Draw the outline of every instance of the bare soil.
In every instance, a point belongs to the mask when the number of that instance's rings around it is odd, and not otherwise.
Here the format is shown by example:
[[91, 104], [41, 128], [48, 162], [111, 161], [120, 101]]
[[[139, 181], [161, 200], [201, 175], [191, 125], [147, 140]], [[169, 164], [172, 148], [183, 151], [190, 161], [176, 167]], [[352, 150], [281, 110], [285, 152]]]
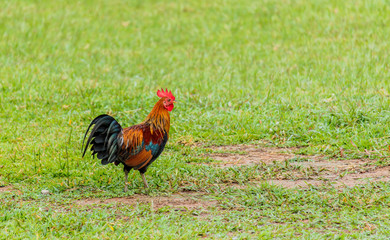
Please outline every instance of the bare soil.
[[99, 206], [107, 204], [121, 204], [131, 206], [135, 206], [139, 204], [149, 204], [152, 209], [156, 210], [167, 206], [176, 210], [180, 211], [195, 210], [199, 210], [206, 209], [213, 206], [218, 203], [215, 201], [201, 199], [202, 193], [191, 193], [183, 193], [173, 195], [168, 197], [154, 197], [143, 195], [135, 195], [131, 197], [126, 197], [106, 199], [81, 199], [75, 203], [81, 206]]
[[206, 155], [216, 160], [215, 164], [225, 167], [245, 165], [265, 163], [270, 163], [274, 161], [280, 161], [290, 159], [295, 156], [293, 152], [297, 150], [296, 148], [269, 148], [267, 147], [263, 148], [253, 145], [233, 145], [229, 146], [224, 146], [208, 147], [219, 152]]
[[320, 155], [314, 155], [310, 156], [304, 155], [294, 154], [298, 148], [265, 148], [254, 145], [234, 145], [232, 146], [224, 146], [210, 147], [215, 153], [206, 154], [216, 161], [209, 164], [212, 164], [221, 167], [227, 167], [248, 165], [263, 164], [269, 165], [278, 162], [284, 162], [289, 159], [289, 164], [297, 167], [301, 171], [290, 171], [288, 177], [282, 177], [274, 179], [267, 179], [268, 183], [282, 186], [288, 188], [317, 186], [332, 185], [337, 187], [341, 187], [345, 186], [352, 187], [359, 184], [364, 184], [369, 182], [390, 181], [390, 166], [381, 167], [371, 166], [373, 160], [365, 159], [340, 160], [332, 159], [328, 159]]
[[11, 186], [0, 186], [0, 192], [11, 192], [13, 189]]

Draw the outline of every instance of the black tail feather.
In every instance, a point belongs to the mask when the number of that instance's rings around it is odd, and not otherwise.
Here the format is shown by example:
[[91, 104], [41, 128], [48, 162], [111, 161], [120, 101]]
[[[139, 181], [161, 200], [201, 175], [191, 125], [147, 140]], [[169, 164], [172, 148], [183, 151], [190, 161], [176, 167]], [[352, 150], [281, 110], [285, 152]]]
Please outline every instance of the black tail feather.
[[94, 143], [95, 143], [99, 144], [104, 143], [104, 138], [101, 136], [97, 136], [96, 138], [95, 136]]
[[[97, 154], [97, 158], [101, 159], [101, 163], [104, 165], [115, 161], [117, 157], [117, 151], [119, 150], [118, 141], [118, 136], [122, 130], [122, 128], [118, 122], [112, 117], [108, 115], [104, 114], [97, 117], [92, 121], [87, 130], [84, 137], [82, 147], [84, 151], [82, 156], [84, 157], [89, 145], [92, 145], [91, 150], [93, 155]], [[92, 125], [94, 125], [90, 134], [87, 140], [85, 147], [84, 146], [85, 139]]]
[[[85, 133], [83, 140], [82, 149], [84, 149], [84, 145], [85, 139], [92, 125], [96, 124], [98, 120], [102, 118], [103, 117], [108, 116], [110, 115], [102, 114], [104, 115], [100, 115], [94, 119], [93, 119], [88, 127], [87, 131]], [[88, 144], [89, 145], [88, 142], [82, 156], [84, 157], [85, 153], [87, 149]]]

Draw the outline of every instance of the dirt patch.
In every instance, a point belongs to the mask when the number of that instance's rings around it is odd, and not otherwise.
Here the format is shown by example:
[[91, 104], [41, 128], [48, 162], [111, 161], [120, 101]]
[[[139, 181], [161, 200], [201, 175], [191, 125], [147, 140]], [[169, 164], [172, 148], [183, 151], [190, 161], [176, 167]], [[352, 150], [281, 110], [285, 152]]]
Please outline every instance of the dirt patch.
[[205, 155], [217, 161], [210, 163], [222, 167], [227, 167], [247, 165], [264, 164], [272, 168], [271, 164], [280, 163], [286, 164], [289, 169], [270, 179], [265, 180], [272, 184], [280, 185], [287, 188], [318, 186], [330, 185], [339, 187], [344, 186], [350, 187], [371, 182], [386, 181], [390, 181], [390, 166], [382, 167], [377, 167], [370, 164], [374, 160], [362, 159], [342, 160], [328, 159], [320, 155], [314, 155], [310, 156], [304, 155], [294, 154], [298, 148], [269, 148], [252, 145], [236, 145], [232, 146], [225, 146], [211, 147], [212, 150], [217, 152]]
[[[302, 173], [294, 174], [300, 178], [296, 180], [292, 179], [275, 179], [269, 180], [269, 183], [283, 186], [288, 188], [301, 187], [320, 186], [331, 185], [337, 187], [342, 187], [346, 186], [351, 187], [372, 182], [389, 181], [390, 179], [390, 166], [382, 167], [367, 167], [367, 162], [354, 160], [346, 160], [344, 161], [331, 161], [324, 163], [319, 162], [309, 163], [302, 163], [302, 165], [305, 169], [310, 168], [317, 174], [315, 175], [307, 175], [306, 177], [302, 177]], [[298, 163], [293, 163], [297, 165]]]
[[169, 207], [178, 210], [185, 210], [206, 209], [217, 204], [217, 201], [206, 200], [200, 199], [199, 193], [193, 194], [182, 193], [180, 194], [175, 194], [169, 197], [152, 197], [144, 195], [137, 195], [129, 197], [123, 197], [107, 199], [87, 199], [79, 200], [75, 203], [82, 206], [98, 206], [106, 204], [119, 204], [126, 205], [135, 206], [139, 204], [148, 204], [155, 210], [165, 207]]
[[282, 186], [286, 188], [295, 188], [297, 187], [302, 188], [306, 188], [312, 186], [319, 186], [324, 184], [324, 182], [319, 180], [269, 180], [268, 183], [272, 185], [278, 185]]
[[217, 161], [213, 163], [222, 167], [226, 167], [246, 165], [255, 164], [266, 163], [270, 163], [274, 161], [281, 161], [285, 160], [290, 159], [296, 156], [293, 152], [298, 149], [292, 148], [262, 148], [258, 146], [250, 145], [235, 145], [231, 146], [224, 146], [208, 147], [215, 151], [221, 151], [219, 152], [211, 153], [206, 155]]
[[371, 170], [367, 172], [360, 173], [348, 174], [338, 180], [337, 179], [337, 183], [351, 187], [360, 184], [368, 183], [369, 182], [390, 181], [390, 166], [385, 166], [387, 167], [378, 168]]
[[13, 188], [10, 186], [0, 186], [0, 192], [9, 192], [13, 191]]

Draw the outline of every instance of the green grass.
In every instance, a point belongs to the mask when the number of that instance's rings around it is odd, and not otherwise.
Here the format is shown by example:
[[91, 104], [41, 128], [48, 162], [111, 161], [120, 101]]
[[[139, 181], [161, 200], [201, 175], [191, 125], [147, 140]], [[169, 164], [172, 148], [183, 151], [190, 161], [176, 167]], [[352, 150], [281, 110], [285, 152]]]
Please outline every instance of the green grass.
[[[333, 188], [289, 189], [262, 184], [256, 186], [247, 184], [251, 180], [259, 180], [289, 172], [290, 168], [277, 165], [236, 167], [223, 169], [203, 164], [212, 160], [203, 157], [204, 149], [183, 144], [196, 142], [219, 145], [246, 143], [301, 147], [299, 153], [324, 155], [342, 160], [348, 158], [369, 158], [381, 165], [388, 165], [390, 120], [389, 40], [390, 2], [384, 0], [362, 1], [245, 0], [187, 1], [44, 1], [17, 0], [0, 2], [0, 185], [12, 185], [13, 192], [0, 192], [0, 238], [73, 238], [77, 239], [140, 238], [261, 238], [348, 239], [352, 238], [377, 239], [386, 238], [390, 233], [388, 196], [390, 192], [389, 183], [370, 184], [341, 190]], [[147, 194], [142, 188], [142, 181], [138, 174], [131, 175], [130, 191], [123, 194], [123, 173], [120, 167], [102, 166], [92, 157], [81, 158], [81, 144], [84, 131], [93, 117], [103, 113], [112, 114], [124, 127], [141, 122], [157, 100], [155, 92], [160, 87], [172, 89], [178, 103], [172, 113], [171, 136], [165, 152], [146, 173], [151, 189]], [[171, 208], [153, 212], [148, 205], [129, 206], [110, 205], [91, 209], [74, 204], [75, 199], [129, 196], [142, 193], [154, 196], [169, 195], [184, 191], [204, 192], [204, 198], [218, 201], [217, 205], [208, 209], [205, 217], [192, 211], [178, 212]], [[236, 189], [225, 185], [232, 182], [248, 188]], [[41, 195], [41, 189], [49, 189], [53, 195]]]

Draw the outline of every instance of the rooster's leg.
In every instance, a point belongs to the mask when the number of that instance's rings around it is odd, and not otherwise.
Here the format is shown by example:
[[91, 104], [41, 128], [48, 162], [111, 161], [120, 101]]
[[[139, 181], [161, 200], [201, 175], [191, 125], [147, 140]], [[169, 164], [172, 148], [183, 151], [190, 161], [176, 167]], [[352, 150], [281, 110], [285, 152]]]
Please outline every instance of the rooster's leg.
[[148, 188], [148, 184], [145, 177], [144, 173], [140, 172], [141, 175], [144, 183], [145, 188]]
[[129, 170], [125, 168], [124, 167], [125, 179], [125, 185], [124, 192], [127, 192], [128, 190], [128, 176]]

